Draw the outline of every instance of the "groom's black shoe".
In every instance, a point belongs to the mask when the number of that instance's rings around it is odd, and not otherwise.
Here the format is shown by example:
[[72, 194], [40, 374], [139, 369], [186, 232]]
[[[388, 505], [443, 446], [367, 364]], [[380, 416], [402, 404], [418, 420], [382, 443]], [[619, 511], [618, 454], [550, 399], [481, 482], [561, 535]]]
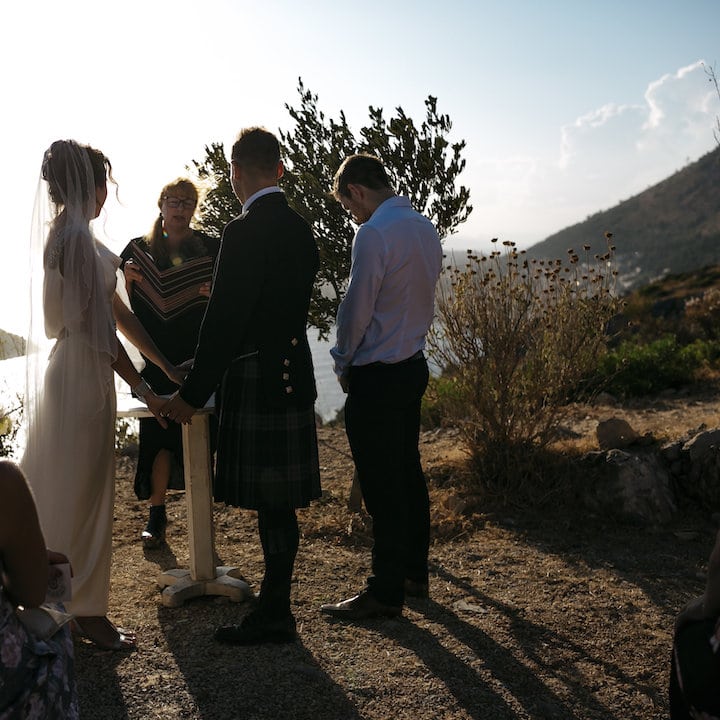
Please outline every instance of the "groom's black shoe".
[[217, 628], [214, 636], [217, 641], [228, 644], [241, 645], [252, 645], [268, 643], [288, 643], [295, 642], [297, 637], [295, 620], [291, 613], [277, 617], [268, 616], [258, 608], [247, 615], [240, 625], [230, 625]]
[[334, 604], [325, 604], [320, 607], [321, 611], [336, 618], [351, 621], [356, 621], [379, 617], [396, 617], [402, 615], [402, 607], [387, 605], [377, 600], [367, 589], [347, 600]]

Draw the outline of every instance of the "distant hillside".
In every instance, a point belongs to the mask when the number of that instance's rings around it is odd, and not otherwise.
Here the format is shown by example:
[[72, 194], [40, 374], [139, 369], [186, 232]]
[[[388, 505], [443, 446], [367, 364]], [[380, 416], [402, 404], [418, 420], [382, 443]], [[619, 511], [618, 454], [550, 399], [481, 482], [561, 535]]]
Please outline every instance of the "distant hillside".
[[19, 336], [0, 329], [0, 360], [4, 360], [24, 355], [25, 353], [25, 339]]
[[624, 291], [637, 288], [665, 275], [685, 272], [720, 263], [720, 147], [654, 186], [608, 210], [596, 213], [584, 221], [560, 231], [528, 249], [527, 256], [539, 258], [564, 258], [569, 247], [579, 251], [584, 243], [591, 245], [593, 252], [605, 252], [604, 232], [612, 232], [621, 284]]

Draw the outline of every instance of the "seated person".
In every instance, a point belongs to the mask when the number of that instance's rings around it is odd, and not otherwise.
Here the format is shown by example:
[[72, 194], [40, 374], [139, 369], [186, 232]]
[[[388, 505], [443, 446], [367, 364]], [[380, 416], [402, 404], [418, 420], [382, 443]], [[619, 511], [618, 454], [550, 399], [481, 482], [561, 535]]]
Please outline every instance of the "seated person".
[[73, 640], [67, 623], [49, 638], [43, 640], [32, 634], [20, 620], [16, 612], [17, 607], [36, 608], [44, 602], [50, 576], [59, 572], [53, 565], [68, 562], [64, 555], [47, 550], [39, 523], [32, 493], [22, 472], [14, 463], [0, 460], [0, 679], [0, 718], [42, 717], [47, 719], [78, 718], [78, 702], [74, 674]]
[[706, 587], [703, 595], [690, 601], [676, 618], [670, 681], [670, 720], [688, 720], [696, 717], [705, 720], [720, 719], [720, 531], [719, 531], [709, 560]]

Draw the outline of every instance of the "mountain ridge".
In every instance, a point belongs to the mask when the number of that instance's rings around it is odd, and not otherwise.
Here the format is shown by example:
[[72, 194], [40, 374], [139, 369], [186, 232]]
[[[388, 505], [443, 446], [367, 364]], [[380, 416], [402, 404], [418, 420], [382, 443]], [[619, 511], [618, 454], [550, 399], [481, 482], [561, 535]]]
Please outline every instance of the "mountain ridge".
[[542, 259], [566, 257], [568, 248], [578, 251], [583, 245], [590, 245], [593, 252], [603, 253], [607, 251], [606, 232], [612, 232], [621, 291], [631, 291], [670, 274], [689, 272], [720, 263], [720, 146], [656, 184], [609, 209], [595, 213], [584, 220], [566, 228], [527, 248], [527, 257]]

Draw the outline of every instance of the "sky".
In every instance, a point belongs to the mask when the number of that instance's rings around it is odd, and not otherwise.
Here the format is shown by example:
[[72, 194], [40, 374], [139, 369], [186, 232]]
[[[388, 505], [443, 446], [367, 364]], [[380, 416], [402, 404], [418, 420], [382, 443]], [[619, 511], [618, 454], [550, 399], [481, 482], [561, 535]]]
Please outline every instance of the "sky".
[[0, 9], [0, 52], [4, 172], [0, 178], [4, 228], [0, 280], [6, 296], [0, 306], [0, 327], [24, 334], [25, 254], [42, 153], [55, 138], [72, 138], [98, 147], [110, 158], [119, 187], [119, 202], [112, 193], [95, 231], [117, 252], [132, 238], [146, 232], [155, 218], [160, 188], [203, 157], [205, 145], [222, 141], [227, 149], [242, 126], [261, 124], [272, 130], [294, 128], [285, 105], [299, 106], [298, 78], [319, 97], [319, 108], [335, 119], [342, 109], [356, 131], [368, 120], [368, 106], [382, 107], [388, 117], [399, 105], [415, 120], [423, 119], [425, 98], [432, 94], [453, 123], [450, 141], [466, 140], [466, 168], [459, 180], [470, 189], [473, 213], [445, 243], [447, 248], [487, 247], [492, 236], [514, 241], [523, 248], [639, 192], [715, 148], [713, 129], [720, 101], [704, 70], [720, 61], [720, 2], [714, 0], [517, 0], [513, 1], [467, 0], [339, 3], [334, 0], [266, 0], [252, 3], [241, 0], [127, 0], [115, 4], [86, 0], [7, 0]]

